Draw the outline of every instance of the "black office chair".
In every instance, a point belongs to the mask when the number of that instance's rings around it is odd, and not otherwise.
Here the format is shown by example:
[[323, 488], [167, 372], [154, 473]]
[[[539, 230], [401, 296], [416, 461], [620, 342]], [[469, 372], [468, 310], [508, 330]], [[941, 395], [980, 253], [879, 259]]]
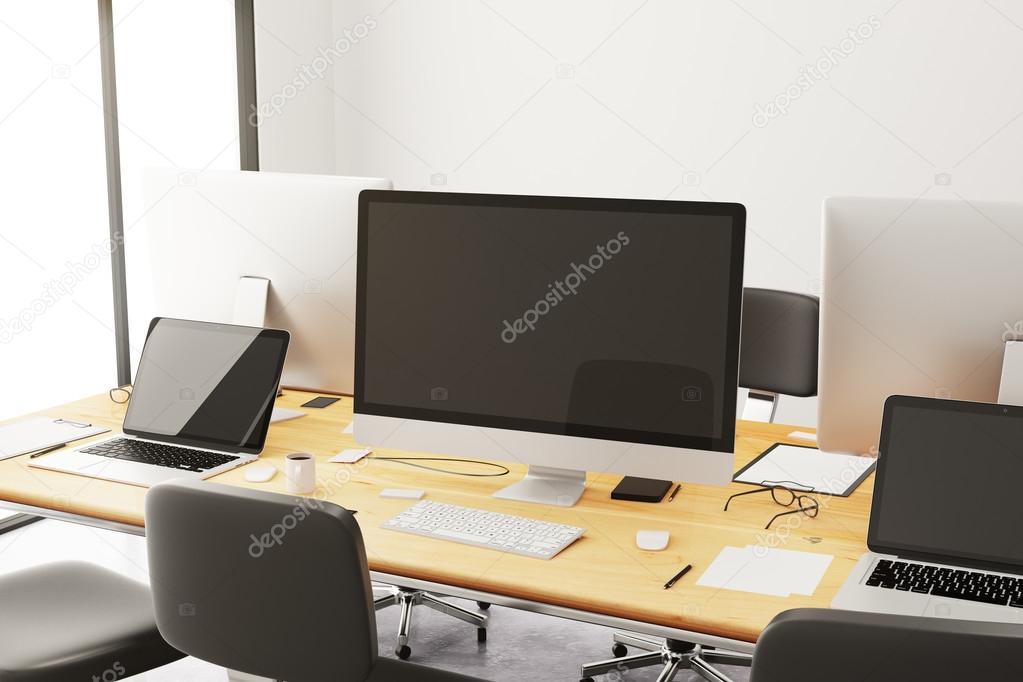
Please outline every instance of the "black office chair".
[[291, 682], [480, 682], [475, 678], [378, 657], [374, 606], [361, 530], [350, 512], [331, 503], [198, 481], [172, 481], [152, 487], [146, 497], [147, 544], [157, 626], [168, 642], [190, 655], [244, 673]]
[[64, 682], [71, 680], [118, 679], [155, 669], [185, 656], [165, 642], [157, 630], [150, 591], [145, 585], [90, 563], [70, 561], [48, 564], [12, 573], [0, 578], [0, 682]]
[[818, 369], [819, 299], [810, 295], [767, 289], [745, 288], [743, 298], [740, 355], [739, 386], [749, 389], [749, 395], [741, 419], [759, 421], [774, 421], [779, 394], [801, 397], [817, 396]]
[[749, 682], [850, 682], [925, 679], [929, 682], [963, 682], [975, 680], [1023, 680], [1023, 625], [974, 622], [947, 619], [888, 615], [824, 609], [793, 609], [775, 617], [758, 639]]
[[[818, 337], [819, 333], [819, 298], [808, 295], [767, 289], [745, 288], [743, 294], [743, 306], [739, 366], [739, 385], [750, 390], [742, 418], [757, 421], [774, 421], [779, 394], [809, 397], [817, 394]], [[748, 654], [699, 647], [686, 641], [660, 639], [632, 633], [614, 632], [612, 639], [613, 659], [582, 665], [583, 681], [612, 670], [656, 666], [663, 666], [661, 680], [670, 680], [678, 669], [693, 669], [708, 679], [717, 679], [712, 664], [750, 665], [751, 658]], [[642, 653], [629, 655], [629, 647], [637, 649]]]

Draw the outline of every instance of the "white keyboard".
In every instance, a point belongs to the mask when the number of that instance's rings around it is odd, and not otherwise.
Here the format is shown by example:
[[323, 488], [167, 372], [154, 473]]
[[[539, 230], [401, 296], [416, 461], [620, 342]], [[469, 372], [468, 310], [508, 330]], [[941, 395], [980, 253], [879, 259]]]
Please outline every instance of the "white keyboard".
[[583, 528], [425, 500], [414, 505], [383, 524], [382, 528], [428, 537], [447, 540], [535, 558], [550, 559], [586, 532]]

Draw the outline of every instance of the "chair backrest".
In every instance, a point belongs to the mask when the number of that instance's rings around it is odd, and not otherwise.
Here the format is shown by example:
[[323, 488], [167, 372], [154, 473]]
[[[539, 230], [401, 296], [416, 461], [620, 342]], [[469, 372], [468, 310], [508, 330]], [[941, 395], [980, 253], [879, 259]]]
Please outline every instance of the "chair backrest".
[[758, 640], [749, 682], [862, 682], [866, 680], [930, 680], [1023, 679], [1023, 625], [974, 622], [949, 619], [867, 613], [827, 609], [795, 609], [780, 614], [765, 629]]
[[150, 577], [158, 628], [169, 644], [190, 655], [238, 671], [291, 682], [360, 681], [367, 678], [376, 661], [377, 641], [372, 594], [361, 532], [351, 513], [332, 503], [197, 481], [172, 481], [155, 486], [147, 493], [145, 514]]
[[801, 397], [808, 397], [817, 395], [819, 318], [820, 305], [817, 296], [767, 289], [745, 288], [743, 302], [740, 355], [739, 386], [746, 388]]

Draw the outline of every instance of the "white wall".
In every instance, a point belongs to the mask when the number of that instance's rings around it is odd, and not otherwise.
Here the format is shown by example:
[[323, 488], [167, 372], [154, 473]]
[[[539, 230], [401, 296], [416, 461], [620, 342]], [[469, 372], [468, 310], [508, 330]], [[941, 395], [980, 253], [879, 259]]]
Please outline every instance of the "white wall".
[[[322, 0], [300, 7], [282, 0], [257, 0], [259, 95], [265, 103], [275, 93], [277, 105], [260, 130], [263, 169], [391, 176], [399, 188], [725, 200], [743, 202], [749, 211], [746, 285], [812, 292], [819, 287], [819, 209], [824, 195], [847, 194], [1018, 199], [1023, 181], [1023, 87], [1023, 5], [1006, 0], [778, 0], [602, 1], [476, 0]], [[788, 399], [779, 411], [781, 421], [813, 424], [815, 401]], [[306, 75], [286, 98], [279, 94], [307, 65]], [[779, 99], [785, 112], [765, 109]]]
[[326, 72], [303, 71], [302, 66], [311, 69], [319, 47], [333, 44], [333, 0], [305, 0], [299, 3], [276, 0], [255, 0], [254, 9], [256, 22], [255, 43], [257, 58], [257, 91], [261, 106], [254, 119], [259, 125], [261, 169], [285, 172], [334, 173], [336, 165], [334, 145], [334, 98], [331, 92], [333, 70], [328, 63]]

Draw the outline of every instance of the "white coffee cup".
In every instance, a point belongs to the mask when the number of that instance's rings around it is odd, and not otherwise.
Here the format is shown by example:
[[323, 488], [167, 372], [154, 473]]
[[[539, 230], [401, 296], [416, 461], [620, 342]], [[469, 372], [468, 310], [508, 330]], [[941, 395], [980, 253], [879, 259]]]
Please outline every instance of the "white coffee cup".
[[315, 485], [315, 459], [310, 453], [293, 453], [286, 456], [284, 471], [287, 483], [286, 488], [289, 493], [300, 494], [305, 494], [313, 492]]

